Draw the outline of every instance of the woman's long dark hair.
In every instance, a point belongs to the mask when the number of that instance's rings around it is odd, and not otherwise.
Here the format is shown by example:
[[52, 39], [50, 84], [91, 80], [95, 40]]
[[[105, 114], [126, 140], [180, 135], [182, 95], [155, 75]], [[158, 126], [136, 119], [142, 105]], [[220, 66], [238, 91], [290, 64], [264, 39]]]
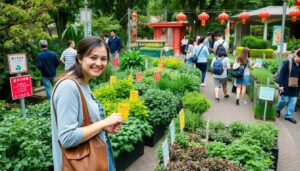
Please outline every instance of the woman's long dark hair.
[[107, 60], [109, 63], [109, 49], [106, 43], [98, 37], [94, 36], [89, 36], [80, 40], [78, 44], [78, 48], [77, 52], [76, 61], [74, 65], [67, 70], [66, 70], [62, 76], [63, 77], [69, 74], [69, 73], [73, 73], [71, 75], [76, 77], [77, 78], [82, 79], [84, 76], [82, 69], [82, 65], [79, 62], [79, 60], [81, 60], [86, 56], [87, 56], [91, 53], [94, 48], [99, 47], [105, 47], [105, 48], [107, 52], [107, 56], [108, 60]]
[[248, 47], [244, 47], [241, 53], [237, 59], [237, 62], [241, 64], [248, 64], [250, 56], [250, 49]]

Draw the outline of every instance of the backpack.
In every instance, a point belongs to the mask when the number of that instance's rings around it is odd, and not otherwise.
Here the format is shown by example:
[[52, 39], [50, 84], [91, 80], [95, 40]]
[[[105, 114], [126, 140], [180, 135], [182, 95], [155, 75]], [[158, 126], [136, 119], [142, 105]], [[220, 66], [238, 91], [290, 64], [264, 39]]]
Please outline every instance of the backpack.
[[215, 58], [216, 60], [214, 62], [212, 68], [212, 73], [217, 75], [221, 75], [224, 71], [224, 69], [222, 61], [224, 57], [223, 57], [220, 59], [219, 60], [216, 56]]
[[215, 51], [216, 56], [220, 55], [221, 56], [226, 56], [227, 54], [227, 52], [224, 46], [223, 45], [225, 41], [225, 40], [220, 44], [219, 44], [216, 50], [216, 53]]

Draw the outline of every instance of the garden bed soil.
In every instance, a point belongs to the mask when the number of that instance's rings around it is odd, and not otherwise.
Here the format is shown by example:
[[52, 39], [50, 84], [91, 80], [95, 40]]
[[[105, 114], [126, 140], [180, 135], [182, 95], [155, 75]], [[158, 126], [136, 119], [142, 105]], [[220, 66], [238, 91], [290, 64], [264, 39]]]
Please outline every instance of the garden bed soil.
[[144, 144], [151, 147], [154, 147], [159, 140], [165, 135], [165, 130], [167, 129], [167, 125], [156, 125], [158, 126], [153, 126], [153, 135], [152, 133], [151, 137], [145, 137], [144, 140]]
[[115, 157], [115, 162], [116, 170], [119, 171], [123, 171], [127, 168], [136, 160], [141, 156], [144, 154], [144, 146], [143, 142], [139, 142], [135, 144], [134, 145], [134, 150], [130, 152], [124, 152], [121, 154], [116, 158]]

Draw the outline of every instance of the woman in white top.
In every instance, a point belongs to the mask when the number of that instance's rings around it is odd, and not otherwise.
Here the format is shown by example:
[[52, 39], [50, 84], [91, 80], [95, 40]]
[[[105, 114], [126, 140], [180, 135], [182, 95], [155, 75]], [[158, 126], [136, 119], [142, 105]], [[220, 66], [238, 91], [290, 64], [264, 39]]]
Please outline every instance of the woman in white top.
[[193, 65], [193, 63], [190, 58], [193, 56], [194, 42], [192, 39], [188, 41], [188, 45], [186, 46], [188, 46], [186, 52], [186, 62], [185, 60], [186, 64]]
[[188, 42], [188, 38], [187, 40], [185, 35], [181, 41], [181, 44], [182, 52], [185, 56], [186, 54], [186, 52], [185, 51], [187, 47]]

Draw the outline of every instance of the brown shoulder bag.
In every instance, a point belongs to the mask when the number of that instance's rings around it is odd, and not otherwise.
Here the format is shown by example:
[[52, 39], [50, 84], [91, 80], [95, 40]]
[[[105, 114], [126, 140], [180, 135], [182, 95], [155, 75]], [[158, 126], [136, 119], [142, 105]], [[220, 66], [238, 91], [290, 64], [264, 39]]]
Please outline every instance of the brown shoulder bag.
[[[62, 171], [108, 171], [108, 163], [107, 156], [106, 145], [97, 135], [87, 141], [82, 143], [75, 147], [64, 149], [59, 142], [62, 154]], [[80, 127], [84, 127], [92, 124], [87, 106], [83, 93], [79, 85], [74, 79], [70, 78], [64, 78], [59, 81], [56, 85], [53, 92], [54, 92], [59, 84], [64, 80], [69, 79], [73, 80], [76, 84], [81, 97], [83, 112], [83, 123]], [[54, 102], [52, 97], [52, 102], [55, 120], [56, 122], [56, 126], [58, 126], [56, 112], [54, 108]]]
[[289, 74], [288, 83], [288, 87], [295, 88], [299, 87], [298, 86], [298, 77], [291, 77], [292, 67], [292, 59], [289, 59]]

